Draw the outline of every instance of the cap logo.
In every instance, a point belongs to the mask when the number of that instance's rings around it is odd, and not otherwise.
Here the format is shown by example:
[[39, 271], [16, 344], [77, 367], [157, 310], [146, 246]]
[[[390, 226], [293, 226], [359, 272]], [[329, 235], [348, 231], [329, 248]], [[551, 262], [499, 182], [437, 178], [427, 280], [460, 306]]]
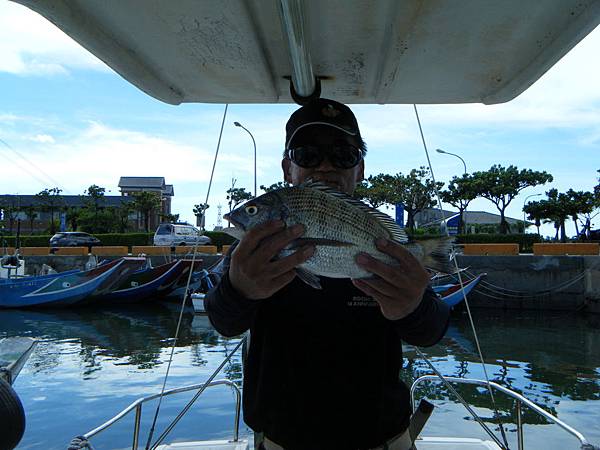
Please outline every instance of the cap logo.
[[332, 105], [330, 104], [329, 104], [321, 110], [322, 115], [329, 118], [334, 118], [338, 116], [338, 115], [342, 113]]

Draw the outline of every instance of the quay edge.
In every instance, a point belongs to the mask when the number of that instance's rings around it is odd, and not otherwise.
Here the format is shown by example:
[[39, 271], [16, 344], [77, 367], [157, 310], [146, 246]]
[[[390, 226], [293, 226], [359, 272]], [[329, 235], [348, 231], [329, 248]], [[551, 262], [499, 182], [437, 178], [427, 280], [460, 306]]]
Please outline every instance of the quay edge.
[[[469, 295], [470, 305], [474, 307], [512, 309], [524, 309], [582, 311], [600, 314], [600, 256], [541, 256], [522, 254], [510, 256], [457, 256], [458, 265], [475, 274], [488, 273], [483, 283]], [[26, 257], [26, 274], [38, 274], [42, 264], [47, 264], [60, 272], [75, 268], [84, 269], [89, 256], [69, 256], [48, 255]], [[203, 261], [202, 267], [209, 268], [222, 256], [201, 254], [196, 257]], [[151, 256], [152, 264], [156, 266], [167, 262], [163, 256]], [[544, 294], [534, 296], [537, 291]], [[114, 259], [117, 257], [108, 257], [105, 259]]]
[[484, 283], [469, 295], [469, 304], [473, 307], [484, 307], [488, 308], [584, 311], [600, 314], [600, 256], [543, 256], [522, 254], [510, 256], [472, 256], [458, 255], [457, 260], [459, 267], [467, 267], [469, 271], [476, 274], [487, 273]]

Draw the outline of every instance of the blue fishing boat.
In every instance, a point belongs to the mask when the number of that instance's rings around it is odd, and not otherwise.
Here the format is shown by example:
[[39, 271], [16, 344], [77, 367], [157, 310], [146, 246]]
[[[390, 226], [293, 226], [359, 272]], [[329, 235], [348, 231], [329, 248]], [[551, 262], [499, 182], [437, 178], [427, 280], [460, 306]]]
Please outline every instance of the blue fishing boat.
[[93, 298], [111, 291], [119, 282], [140, 264], [140, 258], [122, 258], [101, 265], [93, 269], [82, 271], [71, 271], [64, 273], [4, 280], [0, 281], [0, 308], [47, 307], [61, 307], [76, 304], [87, 298]]
[[190, 262], [185, 260], [178, 260], [155, 267], [146, 267], [138, 270], [132, 273], [121, 281], [112, 291], [100, 296], [95, 297], [92, 301], [104, 304], [109, 303], [130, 303], [137, 302], [153, 298], [159, 298], [167, 294], [172, 291], [181, 278], [188, 274], [191, 266]]
[[441, 297], [443, 301], [451, 307], [453, 307], [460, 303], [464, 298], [467, 295], [475, 288], [485, 274], [481, 274], [472, 279], [463, 282], [463, 289], [461, 289], [461, 284], [459, 283], [446, 284], [435, 286], [433, 286], [433, 290]]

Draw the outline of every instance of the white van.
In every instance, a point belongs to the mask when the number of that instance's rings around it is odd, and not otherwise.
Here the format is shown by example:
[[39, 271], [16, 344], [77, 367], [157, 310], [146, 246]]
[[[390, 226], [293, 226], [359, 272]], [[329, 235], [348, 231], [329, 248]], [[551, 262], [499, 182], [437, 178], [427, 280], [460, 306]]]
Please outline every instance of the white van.
[[157, 246], [171, 246], [169, 247], [188, 245], [207, 245], [211, 243], [210, 238], [201, 234], [200, 230], [193, 226], [188, 224], [176, 224], [165, 223], [159, 225], [154, 236], [154, 245]]

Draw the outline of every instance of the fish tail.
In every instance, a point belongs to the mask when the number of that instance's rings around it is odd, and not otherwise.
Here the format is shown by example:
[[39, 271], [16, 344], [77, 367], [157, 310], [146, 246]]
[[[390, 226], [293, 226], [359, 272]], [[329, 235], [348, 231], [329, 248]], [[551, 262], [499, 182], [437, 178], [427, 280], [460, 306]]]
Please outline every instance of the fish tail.
[[452, 237], [443, 237], [418, 241], [414, 244], [420, 245], [423, 256], [421, 261], [424, 266], [442, 273], [451, 274], [456, 272], [456, 267], [451, 257], [452, 252], [452, 248], [456, 239]]

